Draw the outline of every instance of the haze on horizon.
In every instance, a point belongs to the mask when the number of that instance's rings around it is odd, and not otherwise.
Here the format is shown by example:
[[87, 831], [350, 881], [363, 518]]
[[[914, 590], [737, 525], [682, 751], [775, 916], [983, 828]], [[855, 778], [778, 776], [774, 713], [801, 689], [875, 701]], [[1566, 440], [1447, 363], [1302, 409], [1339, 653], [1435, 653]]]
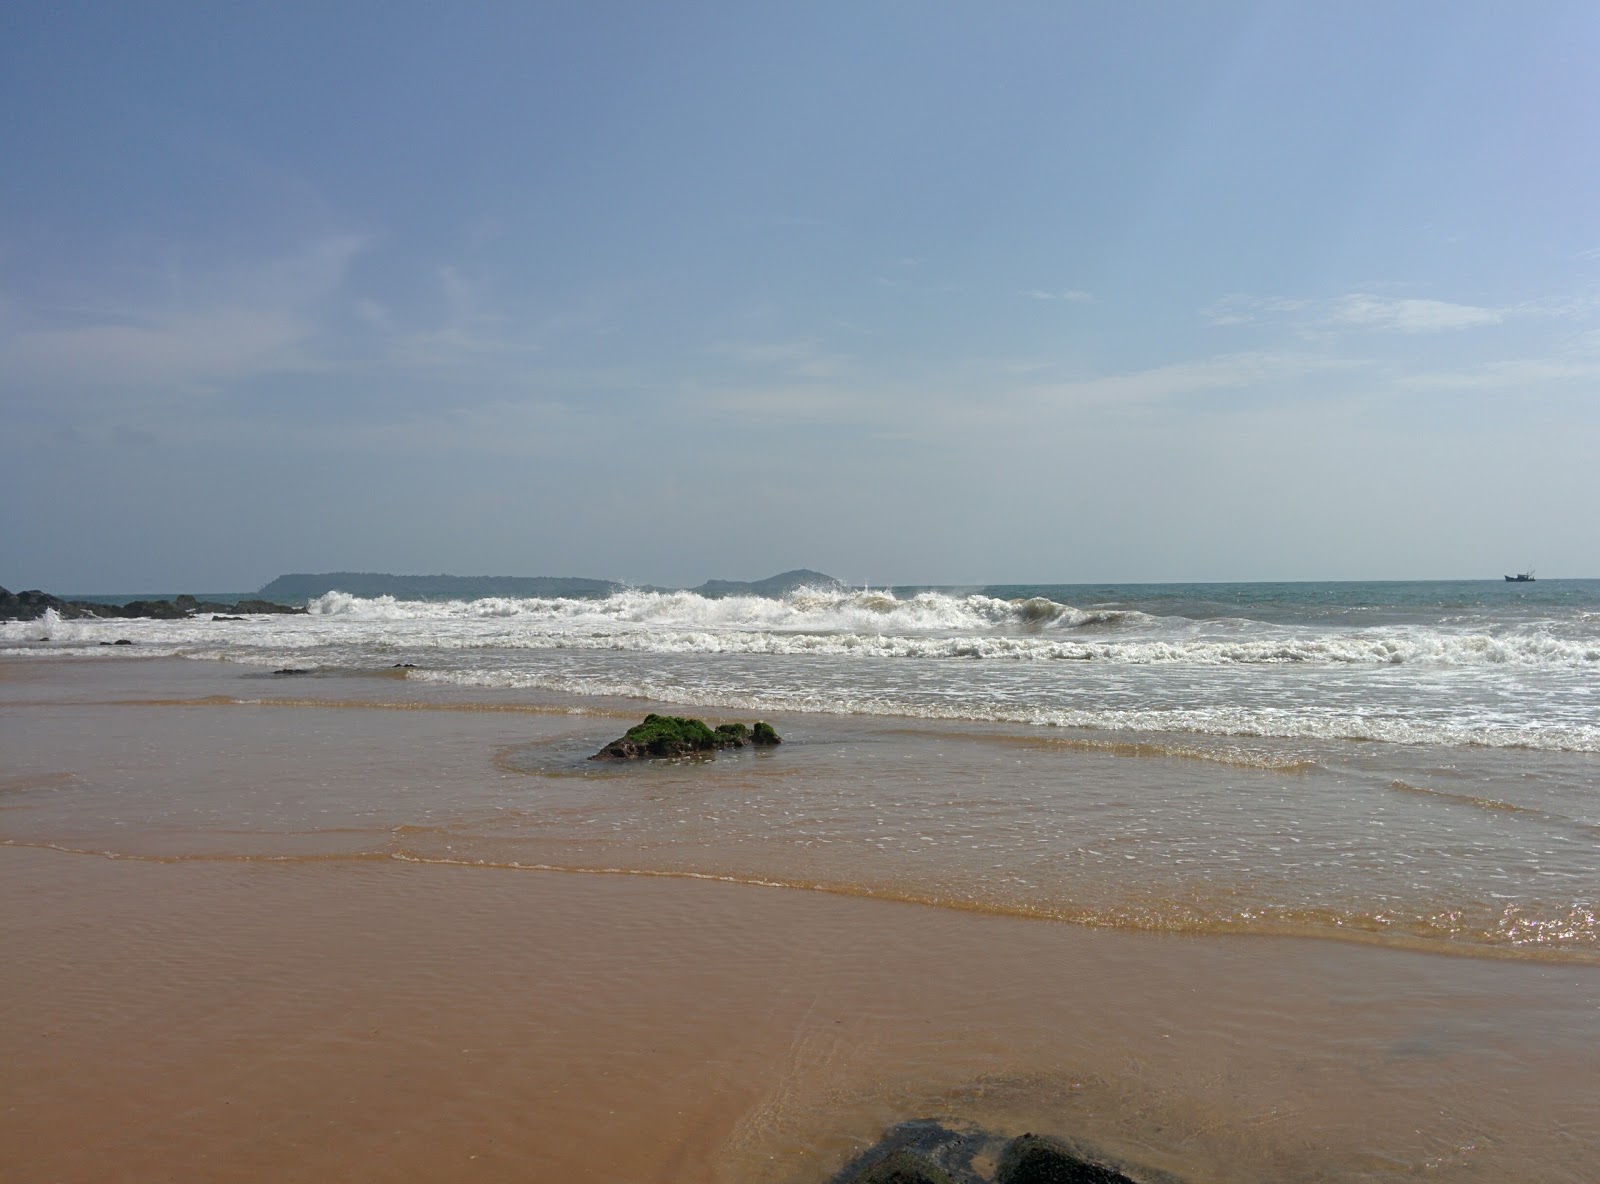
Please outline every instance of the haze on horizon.
[[1600, 70], [1600, 10], [1591, 4], [1107, 4], [536, 5], [28, 3], [0, 16], [0, 494], [0, 585], [73, 593], [254, 589], [280, 573], [330, 571], [588, 576], [667, 586], [764, 577], [799, 565], [875, 584], [1494, 577], [1535, 565], [1542, 577], [1600, 575]]

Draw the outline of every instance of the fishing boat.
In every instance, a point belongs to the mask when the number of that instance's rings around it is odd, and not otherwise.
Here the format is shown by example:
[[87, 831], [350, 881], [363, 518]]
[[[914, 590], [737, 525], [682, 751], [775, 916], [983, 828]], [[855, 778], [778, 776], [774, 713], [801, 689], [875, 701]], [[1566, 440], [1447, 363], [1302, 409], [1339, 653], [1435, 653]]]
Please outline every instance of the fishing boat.
[[1511, 575], [1505, 575], [1504, 578], [1507, 582], [1535, 582], [1535, 576], [1532, 568], [1528, 572]]

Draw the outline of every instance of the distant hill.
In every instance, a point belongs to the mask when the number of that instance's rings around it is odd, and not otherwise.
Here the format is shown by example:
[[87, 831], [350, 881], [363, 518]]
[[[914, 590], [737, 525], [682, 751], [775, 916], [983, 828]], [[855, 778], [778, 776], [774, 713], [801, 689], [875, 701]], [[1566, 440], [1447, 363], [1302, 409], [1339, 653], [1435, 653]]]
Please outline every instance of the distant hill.
[[313, 599], [335, 590], [365, 598], [387, 596], [411, 600], [473, 600], [488, 597], [606, 597], [622, 586], [610, 580], [564, 577], [463, 576], [336, 572], [315, 574], [296, 573], [278, 576], [260, 590], [260, 597], [298, 602]]
[[839, 580], [825, 574], [807, 569], [797, 569], [757, 581], [740, 581], [710, 580], [690, 590], [709, 599], [731, 596], [752, 596], [779, 598], [797, 589], [808, 587], [831, 588], [844, 586]]
[[[487, 597], [605, 597], [625, 587], [614, 581], [567, 577], [468, 576], [337, 572], [312, 574], [300, 573], [280, 575], [257, 593], [261, 598], [298, 604], [336, 590], [366, 599], [387, 595], [406, 600], [472, 600]], [[757, 581], [710, 580], [691, 591], [711, 599], [738, 595], [779, 598], [800, 587], [841, 587], [841, 582], [820, 572], [798, 569]]]

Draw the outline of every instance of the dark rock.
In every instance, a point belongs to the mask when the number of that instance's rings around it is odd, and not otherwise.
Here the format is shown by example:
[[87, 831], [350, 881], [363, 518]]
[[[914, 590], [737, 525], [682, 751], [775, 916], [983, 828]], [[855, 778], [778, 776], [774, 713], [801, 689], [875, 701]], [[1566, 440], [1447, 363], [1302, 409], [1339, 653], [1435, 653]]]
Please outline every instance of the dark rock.
[[0, 619], [19, 620], [36, 620], [43, 617], [46, 612], [53, 608], [64, 619], [97, 615], [86, 608], [81, 609], [61, 599], [38, 590], [27, 590], [15, 594], [0, 588]]
[[912, 1120], [888, 1129], [882, 1139], [851, 1162], [834, 1180], [833, 1184], [1116, 1184], [1181, 1184], [1173, 1176], [1159, 1170], [1141, 1169], [1136, 1176], [1127, 1175], [1092, 1152], [1066, 1140], [1028, 1133], [1010, 1140], [1001, 1134], [966, 1124], [943, 1125], [933, 1120]]
[[753, 726], [751, 733], [751, 744], [758, 746], [774, 746], [782, 743], [781, 739], [772, 726], [764, 721], [758, 721]]
[[890, 1128], [879, 1142], [858, 1157], [835, 1178], [835, 1184], [984, 1184], [973, 1164], [973, 1156], [998, 1140], [976, 1129], [964, 1130], [950, 1128], [931, 1120], [913, 1120]]
[[416, 668], [416, 664], [407, 662], [409, 663], [396, 663], [390, 668], [397, 669], [411, 669]]
[[187, 619], [198, 613], [303, 614], [308, 611], [305, 606], [293, 607], [261, 599], [242, 600], [236, 605], [200, 600], [191, 595], [181, 595], [172, 600], [134, 600], [121, 605], [67, 600], [36, 590], [12, 593], [0, 587], [0, 620], [36, 620], [52, 609], [63, 619], [103, 618]]
[[309, 611], [304, 605], [290, 606], [263, 599], [242, 599], [232, 606], [234, 612], [258, 615], [280, 614], [303, 615]]
[[245, 619], [241, 616], [216, 614], [212, 614], [211, 621], [242, 621]]
[[996, 1175], [996, 1184], [1137, 1184], [1130, 1177], [1110, 1166], [1089, 1158], [1061, 1140], [1028, 1133], [1013, 1140], [1002, 1155]]
[[698, 719], [653, 714], [592, 756], [590, 760], [626, 760], [670, 758], [705, 755], [726, 747], [743, 747], [747, 733], [752, 736], [752, 744], [778, 744], [777, 734], [768, 723], [757, 723], [752, 730], [741, 724], [723, 724], [714, 730]]
[[853, 1178], [856, 1184], [955, 1184], [954, 1178], [946, 1171], [909, 1149], [899, 1148], [865, 1169]]
[[307, 675], [312, 673], [312, 670], [308, 668], [281, 668], [273, 671], [273, 674], [279, 676], [288, 676]]
[[134, 617], [158, 619], [182, 619], [190, 616], [190, 612], [172, 601], [160, 600], [149, 601], [135, 600], [123, 605], [116, 615], [124, 617]]
[[130, 646], [135, 644], [132, 640], [123, 638], [113, 642], [103, 641], [97, 643], [102, 646]]

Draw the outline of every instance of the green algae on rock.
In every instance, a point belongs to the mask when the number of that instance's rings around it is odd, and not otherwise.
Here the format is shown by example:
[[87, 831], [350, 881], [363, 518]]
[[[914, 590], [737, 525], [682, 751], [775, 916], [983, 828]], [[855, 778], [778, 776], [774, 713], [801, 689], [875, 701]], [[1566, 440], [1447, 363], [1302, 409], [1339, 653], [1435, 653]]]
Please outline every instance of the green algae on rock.
[[769, 746], [781, 743], [781, 739], [770, 724], [759, 720], [752, 727], [741, 723], [724, 723], [713, 729], [699, 719], [652, 714], [646, 716], [642, 723], [631, 728], [621, 737], [609, 743], [589, 760], [626, 760], [672, 758], [708, 754], [722, 748], [741, 748], [747, 743], [757, 746]]

